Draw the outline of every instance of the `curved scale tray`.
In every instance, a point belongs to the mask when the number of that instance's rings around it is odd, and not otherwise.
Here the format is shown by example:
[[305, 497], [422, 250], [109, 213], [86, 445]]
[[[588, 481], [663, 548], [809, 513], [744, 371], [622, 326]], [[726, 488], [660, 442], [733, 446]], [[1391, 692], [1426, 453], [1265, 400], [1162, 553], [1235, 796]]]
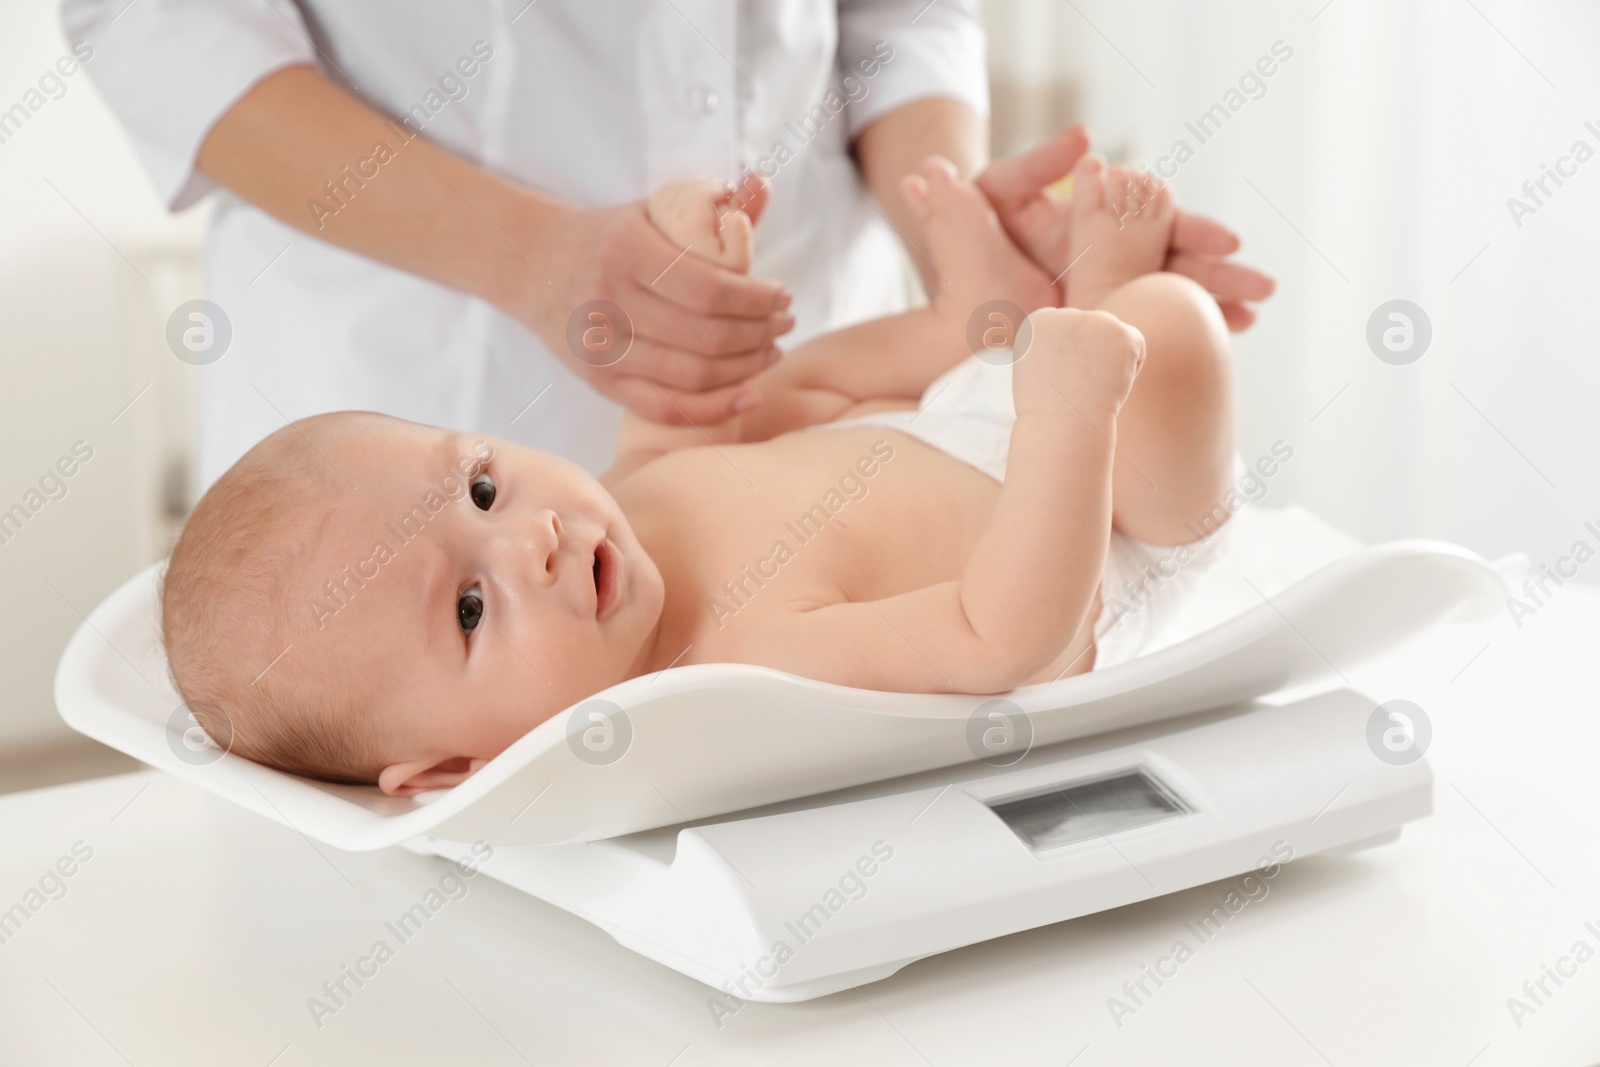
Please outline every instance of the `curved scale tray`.
[[[376, 787], [335, 785], [284, 774], [231, 754], [192, 751], [183, 745], [181, 701], [170, 682], [156, 627], [158, 564], [138, 574], [98, 606], [69, 642], [58, 667], [55, 691], [60, 714], [76, 730], [338, 848], [366, 851], [423, 836], [515, 846], [597, 840], [974, 760], [970, 719], [992, 697], [888, 693], [835, 686], [748, 664], [693, 665], [625, 681], [541, 724], [456, 788], [416, 798], [385, 797]], [[1404, 540], [1361, 549], [1315, 570], [1241, 613], [1192, 637], [1130, 661], [1004, 695], [1024, 716], [1038, 746], [1231, 704], [1331, 678], [1452, 617], [1477, 616], [1498, 607], [1506, 594], [1500, 576], [1481, 558], [1453, 544]], [[612, 723], [615, 759], [602, 765], [579, 756], [595, 699], [626, 713]]]

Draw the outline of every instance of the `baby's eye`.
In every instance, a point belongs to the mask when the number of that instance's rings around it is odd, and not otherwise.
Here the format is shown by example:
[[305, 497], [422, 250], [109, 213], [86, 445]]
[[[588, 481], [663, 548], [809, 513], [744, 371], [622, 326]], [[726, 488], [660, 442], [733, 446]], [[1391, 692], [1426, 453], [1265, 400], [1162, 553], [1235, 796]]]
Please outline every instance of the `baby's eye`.
[[470, 633], [477, 627], [483, 616], [483, 605], [480, 588], [474, 586], [461, 594], [458, 599], [456, 608], [459, 626], [464, 633]]
[[470, 485], [470, 495], [473, 502], [480, 510], [488, 511], [494, 502], [496, 495], [496, 489], [493, 479], [486, 474], [481, 473], [474, 477]]

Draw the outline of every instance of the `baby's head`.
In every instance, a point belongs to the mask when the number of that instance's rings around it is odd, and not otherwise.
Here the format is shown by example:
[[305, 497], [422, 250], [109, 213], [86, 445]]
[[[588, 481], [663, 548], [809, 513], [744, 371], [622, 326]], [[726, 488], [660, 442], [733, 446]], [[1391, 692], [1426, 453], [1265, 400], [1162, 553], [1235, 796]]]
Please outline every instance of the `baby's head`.
[[663, 601], [662, 578], [613, 498], [592, 476], [568, 461], [507, 442], [432, 428], [370, 413], [345, 412], [299, 420], [256, 445], [207, 492], [186, 525], [168, 566], [162, 592], [162, 631], [174, 679], [191, 711], [213, 738], [239, 755], [286, 771], [336, 781], [374, 782], [398, 796], [454, 785], [552, 714], [642, 670], [654, 643]]

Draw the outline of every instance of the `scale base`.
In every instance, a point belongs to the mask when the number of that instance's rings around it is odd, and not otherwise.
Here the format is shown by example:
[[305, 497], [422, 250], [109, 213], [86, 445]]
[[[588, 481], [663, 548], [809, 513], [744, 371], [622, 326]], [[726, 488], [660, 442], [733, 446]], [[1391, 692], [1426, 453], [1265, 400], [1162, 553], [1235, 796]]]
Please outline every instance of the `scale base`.
[[[1366, 728], [1376, 702], [1342, 689], [1283, 706], [1243, 706], [1035, 750], [1012, 766], [965, 765], [725, 816], [693, 826], [669, 827], [597, 842], [547, 846], [496, 846], [481, 871], [598, 925], [623, 945], [740, 1001], [789, 1002], [806, 1000], [884, 979], [913, 961], [959, 947], [1265, 869], [1313, 854], [1343, 854], [1396, 840], [1401, 824], [1430, 814], [1432, 774], [1423, 760], [1395, 767], [1367, 747]], [[1135, 772], [1160, 782], [1182, 810], [1131, 828], [1115, 829], [1121, 810], [1076, 812], [1107, 832], [1057, 847], [1031, 848], [1002, 815], [1018, 796], [1082, 796], [1080, 785], [1125, 780]], [[424, 838], [407, 844], [414, 850], [460, 860], [472, 854], [467, 844]]]

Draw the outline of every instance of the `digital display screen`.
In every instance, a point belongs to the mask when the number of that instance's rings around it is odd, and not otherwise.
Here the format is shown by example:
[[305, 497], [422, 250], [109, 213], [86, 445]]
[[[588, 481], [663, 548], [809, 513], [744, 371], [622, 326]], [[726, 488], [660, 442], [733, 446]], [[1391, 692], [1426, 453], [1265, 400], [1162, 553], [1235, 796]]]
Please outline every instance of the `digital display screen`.
[[990, 808], [1035, 853], [1110, 835], [1190, 813], [1190, 808], [1146, 768], [1136, 768], [1093, 779], [1057, 783], [1030, 794], [987, 803]]

